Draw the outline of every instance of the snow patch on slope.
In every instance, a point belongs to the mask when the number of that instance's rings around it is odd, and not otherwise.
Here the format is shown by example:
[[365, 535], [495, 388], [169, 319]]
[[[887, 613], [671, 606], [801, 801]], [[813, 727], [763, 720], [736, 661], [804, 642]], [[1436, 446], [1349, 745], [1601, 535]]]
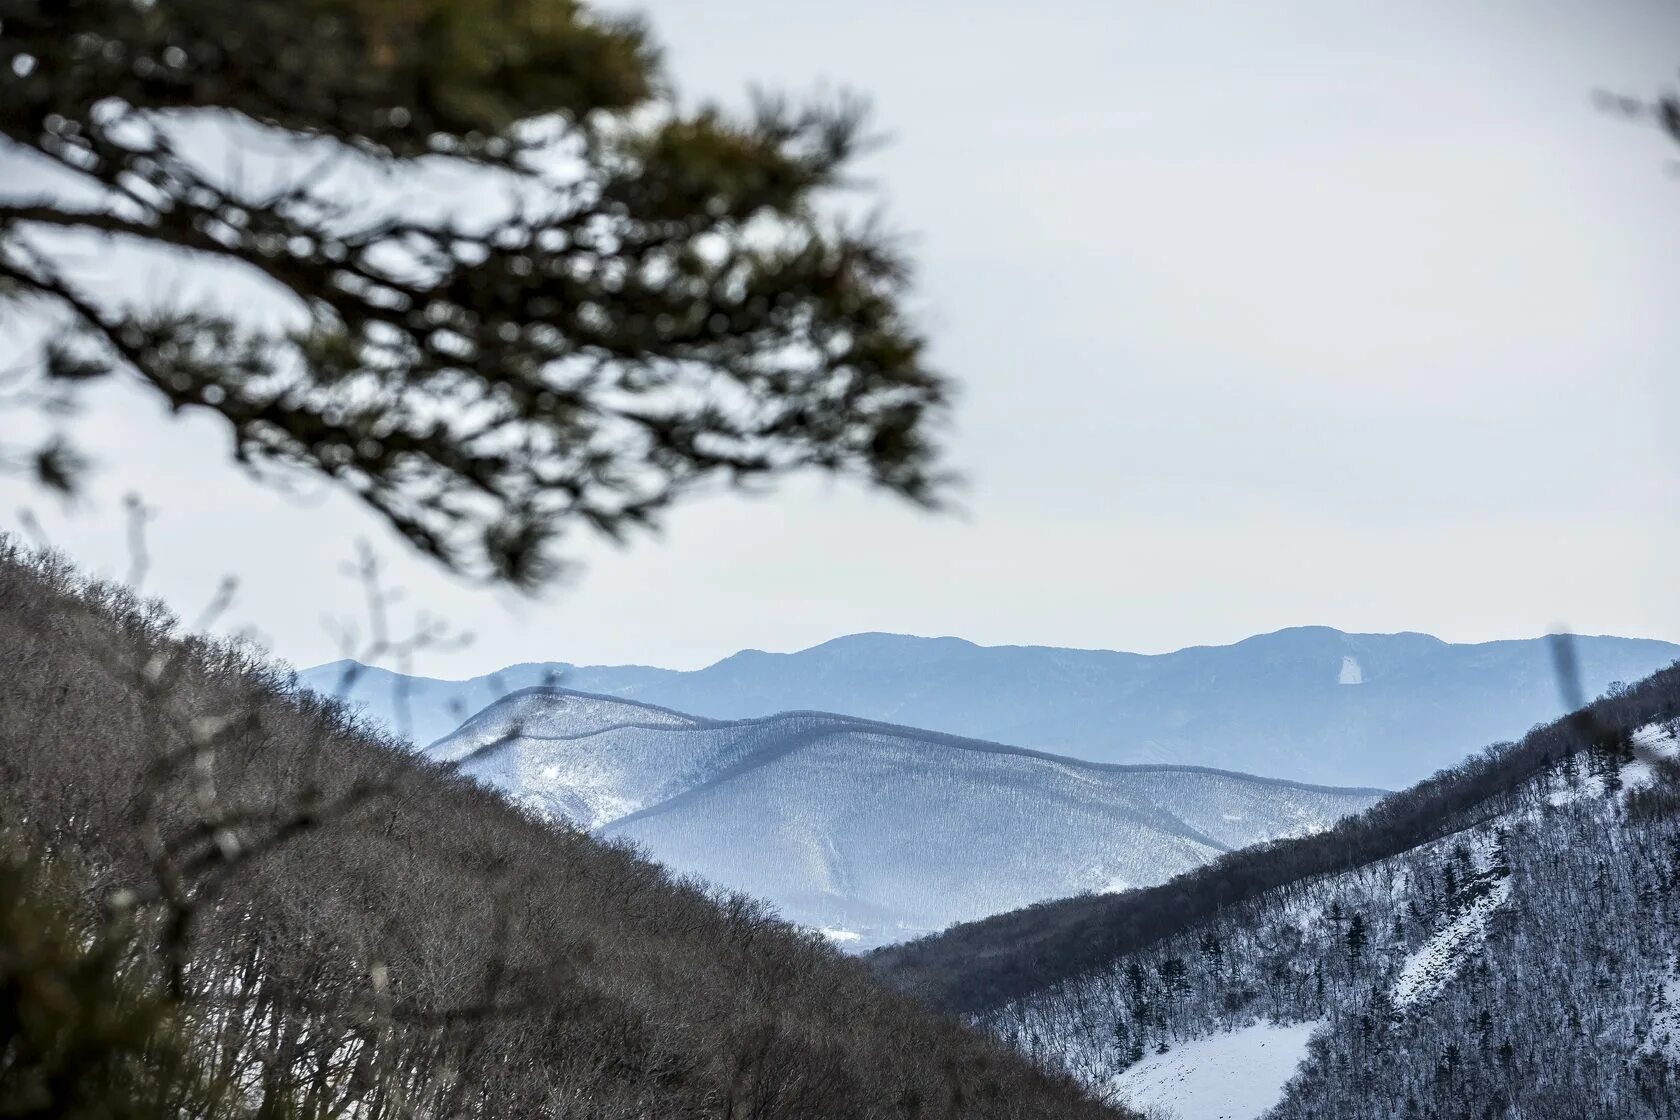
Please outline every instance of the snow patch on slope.
[[1640, 1049], [1642, 1055], [1666, 1058], [1671, 1061], [1680, 1062], [1680, 971], [1676, 971], [1668, 977], [1652, 1000], [1650, 1032]]
[[1351, 655], [1344, 655], [1338, 677], [1338, 683], [1342, 685], [1356, 685], [1363, 684], [1364, 680], [1362, 667], [1356, 658]]
[[1510, 880], [1501, 878], [1485, 893], [1476, 898], [1461, 913], [1408, 956], [1393, 987], [1392, 996], [1395, 1007], [1402, 1010], [1437, 995], [1456, 974], [1468, 958], [1484, 944], [1487, 934], [1487, 924], [1492, 915], [1509, 900]]
[[1284, 1088], [1307, 1054], [1308, 1041], [1318, 1022], [1284, 1025], [1262, 1021], [1249, 1026], [1185, 1043], [1162, 1055], [1155, 1055], [1117, 1075], [1111, 1083], [1118, 1102], [1151, 1115], [1189, 1120], [1254, 1120], [1281, 1100]]
[[[1622, 787], [1629, 792], [1649, 787], [1659, 779], [1653, 760], [1680, 761], [1680, 739], [1676, 739], [1674, 722], [1653, 722], [1633, 731], [1631, 738], [1636, 758], [1621, 767]], [[1555, 776], [1547, 796], [1548, 803], [1555, 807], [1570, 805], [1585, 797], [1602, 797], [1607, 793], [1602, 775], [1587, 773], [1579, 776], [1574, 784]], [[1576, 764], [1581, 768], [1585, 768], [1585, 755]]]
[[1638, 757], [1624, 768], [1623, 775], [1625, 785], [1631, 790], [1648, 787], [1656, 782], [1657, 774], [1651, 760], [1680, 761], [1680, 741], [1675, 738], [1673, 724], [1653, 723], [1636, 730], [1631, 737]]

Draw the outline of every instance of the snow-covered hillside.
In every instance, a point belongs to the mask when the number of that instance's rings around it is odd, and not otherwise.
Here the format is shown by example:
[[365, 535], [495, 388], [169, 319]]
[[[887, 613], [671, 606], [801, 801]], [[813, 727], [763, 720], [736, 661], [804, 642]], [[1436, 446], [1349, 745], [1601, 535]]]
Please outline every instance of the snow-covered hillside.
[[1063, 1066], [1118, 1100], [1186, 1120], [1250, 1118], [1680, 1116], [1680, 797], [1656, 797], [1670, 780], [1650, 760], [1680, 756], [1673, 724], [1652, 724], [1630, 736], [1641, 757], [1596, 755], [1557, 764], [1454, 833], [1359, 869], [1278, 888], [1082, 976], [982, 1015], [984, 1024], [1045, 1062]]
[[1152, 1118], [1173, 1117], [1179, 1120], [1241, 1120], [1258, 1116], [1275, 1104], [1307, 1055], [1309, 1040], [1318, 1024], [1310, 1022], [1285, 1025], [1262, 1021], [1200, 1037], [1177, 1047], [1149, 1055], [1099, 1087], [1111, 1099], [1123, 1103]]
[[534, 687], [515, 692], [486, 707], [427, 750], [434, 759], [454, 761], [512, 736], [531, 738], [570, 738], [621, 727], [664, 728], [687, 728], [709, 723], [674, 711], [556, 688]]
[[827, 932], [847, 948], [863, 949], [1047, 898], [1157, 883], [1237, 846], [1314, 831], [1375, 801], [1379, 791], [1331, 789], [1192, 768], [1102, 766], [970, 740], [825, 714], [797, 713], [733, 722], [701, 720], [626, 702], [551, 689], [531, 689], [495, 704], [428, 750], [541, 814], [640, 845], [669, 867], [772, 902], [786, 918]]

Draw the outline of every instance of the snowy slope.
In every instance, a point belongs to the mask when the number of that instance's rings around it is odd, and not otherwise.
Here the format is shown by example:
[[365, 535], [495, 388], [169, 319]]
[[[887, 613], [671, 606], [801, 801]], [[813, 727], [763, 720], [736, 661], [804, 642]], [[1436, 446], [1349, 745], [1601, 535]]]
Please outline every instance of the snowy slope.
[[[1674, 721], [1641, 726], [1629, 737], [1641, 754], [1570, 761], [1500, 797], [1459, 831], [1356, 869], [1275, 889], [1080, 976], [988, 1012], [979, 1021], [1025, 1051], [1162, 1114], [1305, 1120], [1318, 1117], [1469, 1116], [1580, 1116], [1673, 1117], [1680, 1114], [1680, 799], [1650, 801], [1670, 780], [1651, 760], [1680, 758]], [[1293, 1049], [1256, 1054], [1260, 1039], [1288, 1038]]]
[[1109, 1088], [1114, 1101], [1161, 1120], [1245, 1120], [1260, 1116], [1282, 1098], [1285, 1086], [1307, 1055], [1307, 1043], [1317, 1023], [1279, 1025], [1263, 1021], [1192, 1041], [1150, 1057], [1114, 1077]]
[[1680, 964], [1677, 965], [1652, 994], [1650, 1013], [1651, 1028], [1648, 1036], [1640, 1051], [1641, 1056], [1667, 1060], [1680, 1064]]
[[1402, 1012], [1439, 995], [1486, 943], [1490, 919], [1510, 901], [1510, 882], [1502, 878], [1449, 917], [1424, 943], [1406, 956], [1389, 991], [1393, 1008]]
[[[344, 662], [302, 672], [304, 686], [347, 698], [415, 742], [425, 743], [447, 734], [465, 717], [515, 690], [546, 682], [718, 719], [758, 718], [789, 710], [821, 710], [1000, 742], [1023, 743], [1068, 756], [1113, 763], [1203, 765], [1322, 783], [1400, 788], [1562, 712], [1549, 648], [1542, 638], [1460, 645], [1421, 634], [1352, 634], [1324, 627], [1298, 627], [1221, 646], [1195, 647], [1158, 655], [1022, 646], [984, 647], [959, 639], [859, 633], [788, 654], [745, 650], [702, 669], [682, 672], [638, 666], [517, 665], [490, 676], [451, 682], [366, 670], [344, 685]], [[1582, 689], [1593, 696], [1615, 680], [1636, 680], [1680, 658], [1680, 645], [1608, 636], [1576, 639]]]
[[786, 916], [858, 950], [1047, 898], [1157, 883], [1235, 846], [1320, 828], [1375, 801], [1379, 791], [1329, 789], [1193, 768], [1107, 766], [822, 713], [789, 713], [757, 720], [708, 721], [607, 698], [540, 688], [516, 694], [482, 713], [428, 750], [541, 814], [641, 845], [672, 869], [771, 901]]
[[454, 759], [508, 737], [575, 737], [620, 727], [665, 728], [686, 728], [711, 722], [656, 707], [550, 687], [533, 687], [515, 692], [486, 707], [427, 750], [431, 758]]

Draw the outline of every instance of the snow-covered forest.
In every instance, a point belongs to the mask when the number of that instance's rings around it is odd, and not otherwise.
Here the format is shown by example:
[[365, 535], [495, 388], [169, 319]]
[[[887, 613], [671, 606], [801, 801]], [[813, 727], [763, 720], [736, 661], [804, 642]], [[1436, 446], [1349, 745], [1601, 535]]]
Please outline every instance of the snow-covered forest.
[[[979, 1021], [1039, 1059], [1068, 1069], [1116, 1099], [1146, 1103], [1138, 1074], [1180, 1049], [1194, 1053], [1179, 1072], [1180, 1092], [1220, 1076], [1219, 1043], [1240, 1047], [1255, 1025], [1300, 1026], [1302, 1067], [1256, 1102], [1275, 1120], [1339, 1117], [1603, 1116], [1663, 1118], [1680, 1115], [1680, 1038], [1675, 1001], [1680, 955], [1680, 800], [1669, 777], [1630, 755], [1603, 751], [1561, 759], [1545, 773], [1472, 813], [1475, 822], [1396, 856], [1346, 872], [1291, 883], [1221, 912], [1091, 974], [992, 1010]], [[1645, 725], [1632, 738], [1656, 759], [1675, 757], [1674, 723]]]

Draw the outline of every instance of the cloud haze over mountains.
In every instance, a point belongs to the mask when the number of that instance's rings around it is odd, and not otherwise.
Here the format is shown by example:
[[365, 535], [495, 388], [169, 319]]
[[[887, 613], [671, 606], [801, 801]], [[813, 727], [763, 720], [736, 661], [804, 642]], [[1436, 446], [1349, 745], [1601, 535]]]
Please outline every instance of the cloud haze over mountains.
[[[1195, 647], [1161, 655], [1019, 646], [983, 647], [958, 639], [860, 633], [789, 654], [743, 651], [700, 670], [684, 672], [637, 666], [522, 665], [463, 682], [401, 677], [376, 668], [357, 671], [347, 694], [371, 715], [423, 744], [445, 735], [464, 719], [509, 692], [547, 682], [714, 719], [744, 719], [795, 710], [823, 711], [1004, 743], [1101, 762], [1208, 766], [1319, 784], [1404, 787], [1495, 741], [1510, 739], [1564, 711], [1549, 649], [1543, 638], [1456, 645], [1421, 634], [1349, 634], [1319, 626], [1262, 634], [1228, 646]], [[1587, 636], [1576, 640], [1584, 690], [1593, 696], [1615, 681], [1636, 681], [1680, 658], [1680, 645], [1645, 639]], [[301, 680], [321, 692], [338, 693], [346, 666], [340, 663], [304, 671]]]

